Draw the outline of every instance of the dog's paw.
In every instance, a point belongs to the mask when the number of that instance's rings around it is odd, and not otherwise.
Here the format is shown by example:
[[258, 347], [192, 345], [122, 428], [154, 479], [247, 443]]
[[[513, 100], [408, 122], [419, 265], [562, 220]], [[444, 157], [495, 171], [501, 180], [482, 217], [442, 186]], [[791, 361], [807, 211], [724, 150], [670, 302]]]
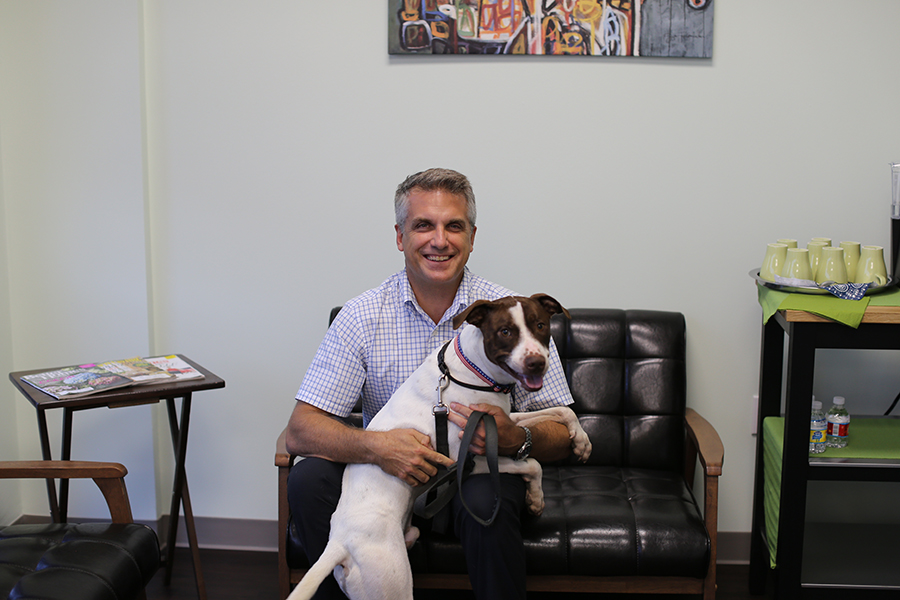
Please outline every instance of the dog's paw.
[[539, 517], [542, 513], [545, 505], [542, 489], [538, 488], [537, 490], [528, 489], [526, 492], [526, 502], [527, 510], [532, 514]]
[[408, 551], [415, 543], [419, 537], [420, 531], [417, 527], [411, 526], [404, 534], [404, 539], [406, 547]]
[[571, 445], [574, 453], [581, 462], [586, 462], [591, 454], [592, 446], [588, 434], [582, 429], [576, 432], [576, 433], [572, 439]]

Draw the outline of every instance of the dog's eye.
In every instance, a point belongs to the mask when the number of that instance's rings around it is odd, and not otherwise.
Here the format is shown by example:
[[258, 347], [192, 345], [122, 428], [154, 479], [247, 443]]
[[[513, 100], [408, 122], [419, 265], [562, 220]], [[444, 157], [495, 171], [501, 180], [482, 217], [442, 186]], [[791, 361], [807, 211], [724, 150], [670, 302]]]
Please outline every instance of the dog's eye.
[[499, 334], [504, 337], [508, 337], [512, 334], [508, 328], [504, 328], [498, 331]]
[[543, 330], [545, 326], [545, 323], [543, 322], [539, 322], [536, 324], [536, 328], [539, 330]]

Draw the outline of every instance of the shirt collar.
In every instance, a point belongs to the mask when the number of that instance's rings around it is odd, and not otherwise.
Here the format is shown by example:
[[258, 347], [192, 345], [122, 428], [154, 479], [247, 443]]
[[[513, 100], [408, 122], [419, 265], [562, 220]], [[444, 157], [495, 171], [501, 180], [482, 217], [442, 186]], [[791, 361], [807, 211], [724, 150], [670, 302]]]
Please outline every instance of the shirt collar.
[[[464, 310], [471, 302], [470, 295], [472, 287], [472, 276], [468, 266], [465, 266], [462, 279], [450, 307], [443, 317], [438, 325], [450, 320]], [[401, 301], [423, 317], [428, 318], [427, 315], [417, 302], [405, 269], [404, 268], [400, 289]]]

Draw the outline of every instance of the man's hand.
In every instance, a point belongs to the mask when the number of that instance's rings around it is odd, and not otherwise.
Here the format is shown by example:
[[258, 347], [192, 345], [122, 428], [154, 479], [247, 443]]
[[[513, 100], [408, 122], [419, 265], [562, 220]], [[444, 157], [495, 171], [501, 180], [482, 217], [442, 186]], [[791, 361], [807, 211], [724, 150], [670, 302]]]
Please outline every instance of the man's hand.
[[[450, 404], [451, 411], [448, 418], [455, 424], [464, 430], [469, 416], [475, 411], [491, 414], [496, 420], [498, 431], [498, 455], [514, 457], [525, 442], [526, 435], [523, 428], [515, 424], [501, 408], [486, 404], [474, 404], [467, 406], [454, 402]], [[567, 457], [572, 452], [567, 427], [550, 419], [528, 426], [532, 433], [532, 449], [530, 457], [543, 461], [556, 461]], [[480, 422], [468, 451], [478, 455], [485, 455], [484, 425]]]
[[456, 461], [432, 449], [430, 437], [414, 429], [398, 429], [382, 432], [369, 432], [371, 439], [370, 449], [375, 463], [387, 473], [397, 477], [412, 486], [424, 484], [439, 471], [436, 465], [452, 466]]
[[[498, 455], [503, 456], [511, 456], [516, 454], [525, 441], [525, 431], [512, 421], [502, 408], [487, 404], [474, 404], [467, 406], [452, 401], [450, 406], [451, 410], [447, 418], [464, 430], [470, 415], [474, 412], [482, 412], [492, 415], [496, 421], [498, 433]], [[484, 423], [480, 422], [476, 429], [468, 450], [477, 455], [486, 455]], [[460, 431], [460, 438], [464, 435]]]
[[289, 451], [299, 456], [313, 456], [337, 462], [376, 464], [389, 474], [397, 477], [412, 486], [427, 482], [437, 471], [436, 465], [451, 466], [456, 462], [432, 449], [429, 436], [412, 429], [401, 429], [384, 432], [370, 431], [350, 427], [334, 418], [323, 410], [298, 401], [287, 427], [286, 444]]

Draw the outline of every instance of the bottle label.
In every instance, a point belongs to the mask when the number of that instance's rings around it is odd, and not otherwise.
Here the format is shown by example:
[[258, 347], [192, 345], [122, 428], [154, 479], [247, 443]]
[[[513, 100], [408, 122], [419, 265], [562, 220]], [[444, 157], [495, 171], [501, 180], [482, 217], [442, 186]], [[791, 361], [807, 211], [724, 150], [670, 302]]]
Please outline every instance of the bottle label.
[[828, 422], [827, 429], [827, 434], [831, 436], [846, 437], [848, 433], [848, 423], [840, 423]]
[[825, 430], [821, 430], [811, 429], [810, 432], [810, 443], [825, 443], [826, 439], [826, 434]]

